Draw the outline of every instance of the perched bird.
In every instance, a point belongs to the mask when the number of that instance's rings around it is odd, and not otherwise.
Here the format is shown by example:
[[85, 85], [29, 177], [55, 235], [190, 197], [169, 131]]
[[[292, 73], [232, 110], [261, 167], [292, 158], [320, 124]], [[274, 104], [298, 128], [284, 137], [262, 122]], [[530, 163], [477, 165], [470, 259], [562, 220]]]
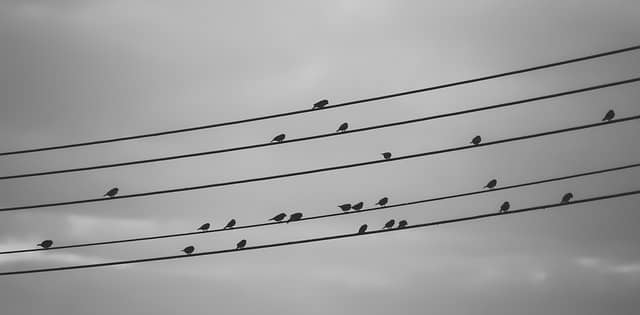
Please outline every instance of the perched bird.
[[357, 203], [352, 206], [352, 210], [353, 209], [358, 211], [362, 209], [364, 205], [363, 202], [359, 202]]
[[363, 224], [360, 228], [359, 227], [358, 234], [362, 234], [366, 232], [368, 226], [366, 225], [368, 224]]
[[345, 212], [351, 210], [352, 206], [350, 203], [345, 203], [347, 204], [343, 204], [338, 206], [341, 210]]
[[198, 229], [198, 230], [203, 231], [207, 231], [210, 227], [210, 223], [205, 223], [201, 225]]
[[495, 179], [493, 179], [489, 181], [484, 188], [492, 189], [496, 187], [497, 183], [497, 180]]
[[398, 228], [403, 228], [407, 226], [408, 224], [409, 223], [405, 220], [401, 220], [400, 222], [399, 220]]
[[231, 219], [226, 225], [224, 228], [225, 229], [229, 229], [233, 228], [236, 224], [236, 220], [235, 219]]
[[301, 218], [302, 220], [303, 214], [301, 212], [298, 212], [291, 214], [288, 221], [286, 222], [290, 222], [299, 221]]
[[501, 205], [499, 213], [503, 213], [508, 211], [510, 207], [510, 203], [507, 201], [506, 201]]
[[241, 249], [245, 247], [247, 242], [244, 238], [242, 241], [241, 239], [241, 241], [237, 243], [236, 248], [237, 249]]
[[280, 142], [284, 141], [284, 140], [286, 136], [283, 132], [282, 134], [280, 134], [274, 137], [272, 141], [270, 142]]
[[347, 130], [348, 128], [348, 124], [349, 123], [345, 122], [343, 123], [342, 123], [336, 131], [337, 132], [343, 132]]
[[286, 213], [281, 213], [277, 215], [270, 219], [268, 220], [273, 221], [279, 222], [281, 221], [286, 217]]
[[182, 251], [188, 255], [192, 254], [195, 250], [195, 247], [193, 246], [189, 246], [185, 247]]
[[388, 202], [388, 198], [386, 197], [384, 197], [380, 199], [376, 204], [376, 205], [381, 206], [385, 206]]
[[396, 220], [392, 219], [390, 220], [384, 225], [384, 229], [388, 229], [393, 228], [394, 224], [395, 226], [395, 221]]
[[45, 249], [46, 249], [52, 246], [53, 245], [53, 241], [51, 240], [45, 240], [40, 243], [36, 245], [39, 246]]
[[562, 203], [569, 203], [572, 198], [574, 197], [572, 193], [568, 192], [570, 193], [566, 193], [562, 198], [561, 204]]
[[106, 193], [103, 196], [112, 198], [116, 196], [119, 190], [117, 187], [115, 187], [111, 189]]
[[385, 152], [381, 154], [385, 160], [389, 160], [392, 156], [393, 155], [389, 152]]
[[482, 139], [481, 140], [481, 136], [478, 135], [473, 138], [471, 142], [473, 145], [477, 145], [481, 143]]
[[603, 119], [601, 120], [604, 121], [611, 121], [615, 116], [615, 112], [613, 110], [609, 110], [605, 115]]
[[325, 107], [325, 106], [329, 104], [329, 101], [325, 99], [319, 101], [315, 103], [314, 102], [313, 109], [321, 109]]

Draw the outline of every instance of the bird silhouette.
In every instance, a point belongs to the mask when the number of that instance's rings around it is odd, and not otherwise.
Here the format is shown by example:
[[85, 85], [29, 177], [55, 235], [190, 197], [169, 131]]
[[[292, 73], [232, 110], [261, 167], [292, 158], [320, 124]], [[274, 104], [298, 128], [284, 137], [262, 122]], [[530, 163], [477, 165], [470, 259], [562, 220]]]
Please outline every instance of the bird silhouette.
[[366, 231], [368, 226], [366, 225], [368, 224], [364, 224], [362, 225], [361, 225], [358, 231], [358, 234], [364, 234]]
[[380, 199], [376, 204], [376, 205], [381, 206], [385, 206], [388, 202], [388, 198], [386, 197], [384, 197]]
[[481, 143], [482, 139], [481, 140], [481, 136], [478, 135], [473, 138], [471, 142], [473, 145], [477, 145]]
[[353, 209], [358, 211], [362, 209], [364, 205], [363, 202], [359, 202], [357, 203], [352, 206], [352, 210]]
[[286, 217], [286, 213], [281, 213], [277, 215], [270, 219], [268, 220], [273, 221], [279, 222], [281, 221]]
[[233, 228], [236, 224], [236, 220], [235, 219], [231, 219], [226, 225], [224, 228], [225, 229], [229, 229]]
[[506, 201], [501, 205], [499, 213], [504, 213], [508, 211], [510, 207], [510, 203], [507, 201]]
[[313, 109], [321, 109], [325, 107], [325, 106], [329, 104], [329, 101], [325, 99], [319, 101], [315, 103], [314, 102]]
[[345, 122], [343, 123], [342, 123], [336, 131], [337, 132], [343, 132], [347, 130], [348, 128], [348, 124], [349, 123]]
[[198, 229], [198, 230], [203, 231], [207, 231], [210, 227], [210, 223], [205, 223], [201, 225]]
[[188, 246], [186, 247], [181, 251], [188, 255], [192, 254], [195, 250], [195, 247], [193, 246]]
[[52, 246], [53, 245], [53, 241], [51, 240], [45, 240], [40, 243], [36, 245], [39, 246], [45, 249], [46, 249]]
[[392, 219], [390, 220], [385, 224], [383, 228], [386, 229], [394, 228], [392, 227], [395, 225], [395, 221], [396, 220]]
[[239, 241], [236, 246], [236, 249], [241, 249], [245, 247], [247, 242], [244, 238], [243, 240]]
[[103, 196], [112, 198], [116, 196], [119, 191], [119, 188], [115, 187], [114, 187], [104, 194]]
[[341, 210], [345, 212], [351, 210], [352, 206], [350, 203], [345, 203], [347, 204], [342, 204], [338, 206]]
[[272, 141], [270, 142], [280, 142], [284, 141], [284, 140], [286, 136], [283, 132], [282, 134], [280, 134], [274, 137]]
[[408, 224], [409, 223], [405, 220], [401, 220], [400, 222], [399, 220], [398, 228], [403, 228], [407, 226]]
[[385, 160], [389, 160], [392, 156], [393, 155], [389, 152], [385, 152], [381, 154]]
[[572, 198], [574, 197], [572, 193], [570, 192], [568, 193], [566, 193], [562, 198], [561, 203], [569, 203]]
[[613, 110], [609, 110], [605, 115], [603, 119], [601, 120], [604, 121], [611, 121], [615, 116], [615, 112]]
[[290, 222], [299, 221], [301, 218], [302, 220], [303, 214], [301, 212], [298, 212], [291, 214], [288, 221], [286, 222]]
[[496, 187], [497, 183], [497, 180], [495, 179], [493, 179], [489, 181], [484, 188], [492, 189]]

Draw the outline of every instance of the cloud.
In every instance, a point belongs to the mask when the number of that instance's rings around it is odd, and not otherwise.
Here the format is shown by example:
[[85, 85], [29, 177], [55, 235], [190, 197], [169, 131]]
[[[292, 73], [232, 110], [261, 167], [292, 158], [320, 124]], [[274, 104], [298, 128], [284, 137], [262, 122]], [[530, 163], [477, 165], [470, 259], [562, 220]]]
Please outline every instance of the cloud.
[[148, 234], [159, 231], [159, 225], [155, 222], [151, 220], [143, 219], [113, 218], [108, 218], [73, 214], [68, 216], [69, 228], [69, 233], [74, 236], [83, 236], [101, 234], [103, 233], [110, 234], [114, 231], [125, 233], [132, 232], [140, 234], [146, 233]]
[[625, 274], [640, 274], [640, 262], [621, 263], [617, 263], [593, 257], [580, 257], [575, 260], [577, 264], [585, 268], [593, 269], [604, 273]]
[[[53, 252], [41, 251], [15, 254], [0, 255], [0, 265], [29, 262], [40, 263], [59, 263], [67, 265], [87, 264], [98, 263], [108, 261], [103, 258], [95, 256], [83, 255], [59, 251]], [[34, 244], [18, 241], [8, 241], [5, 243], [0, 243], [0, 248], [7, 250], [15, 250], [27, 248], [32, 248]]]

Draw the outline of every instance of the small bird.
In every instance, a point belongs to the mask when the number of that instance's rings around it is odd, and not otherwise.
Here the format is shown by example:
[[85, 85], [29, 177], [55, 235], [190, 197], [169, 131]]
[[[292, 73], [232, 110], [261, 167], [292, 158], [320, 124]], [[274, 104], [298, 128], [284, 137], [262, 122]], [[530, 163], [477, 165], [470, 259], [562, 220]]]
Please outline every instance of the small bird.
[[492, 189], [496, 187], [497, 183], [497, 180], [495, 179], [493, 179], [489, 181], [484, 188]]
[[336, 131], [337, 132], [343, 132], [347, 130], [348, 128], [348, 124], [349, 123], [345, 122], [343, 123], [342, 123]]
[[237, 249], [241, 249], [245, 247], [247, 242], [244, 238], [242, 241], [241, 239], [241, 241], [237, 243], [236, 248]]
[[286, 136], [283, 132], [282, 134], [280, 134], [274, 137], [272, 141], [270, 142], [280, 142], [284, 141], [284, 140]]
[[574, 197], [572, 193], [570, 192], [568, 193], [566, 193], [562, 198], [561, 204], [562, 203], [569, 203], [572, 198]]
[[225, 229], [229, 229], [233, 228], [236, 224], [236, 220], [235, 219], [231, 219], [226, 225], [224, 228]]
[[384, 197], [380, 199], [376, 204], [376, 205], [381, 206], [385, 206], [388, 202], [388, 198], [386, 197]]
[[186, 247], [181, 251], [187, 254], [188, 255], [192, 254], [195, 250], [195, 247], [193, 246], [188, 246]]
[[389, 160], [392, 156], [393, 155], [389, 152], [385, 152], [381, 154], [385, 160]]
[[349, 203], [345, 203], [347, 204], [343, 204], [338, 206], [341, 210], [345, 212], [350, 210], [352, 209], [352, 205]]
[[363, 202], [359, 202], [357, 203], [352, 206], [352, 210], [353, 209], [358, 211], [362, 209], [364, 205]]
[[325, 99], [319, 101], [315, 103], [314, 102], [313, 109], [321, 109], [325, 107], [325, 106], [329, 104], [329, 101]]
[[409, 223], [405, 220], [401, 220], [400, 222], [399, 220], [398, 228], [403, 228], [407, 226], [408, 224]]
[[473, 138], [471, 142], [473, 145], [477, 145], [481, 143], [482, 139], [481, 140], [481, 136], [478, 135]]
[[361, 226], [360, 227], [358, 231], [358, 234], [364, 234], [366, 231], [368, 226], [366, 225], [368, 224], [364, 224]]
[[510, 207], [510, 203], [507, 201], [506, 201], [501, 205], [499, 213], [504, 213], [508, 211]]
[[119, 191], [120, 190], [116, 187], [115, 187], [111, 189], [106, 193], [103, 196], [112, 198], [116, 196]]
[[210, 223], [205, 223], [201, 225], [201, 226], [197, 229], [201, 231], [205, 231], [209, 230], [210, 226]]
[[270, 219], [268, 220], [273, 221], [279, 222], [281, 221], [286, 217], [286, 213], [281, 213], [277, 215]]
[[36, 245], [39, 246], [45, 249], [46, 249], [52, 246], [53, 245], [53, 241], [51, 240], [45, 240], [40, 243]]
[[615, 116], [615, 112], [613, 110], [609, 110], [605, 115], [603, 119], [601, 120], [604, 121], [611, 121]]
[[301, 218], [302, 220], [303, 214], [301, 212], [298, 212], [291, 214], [288, 221], [286, 222], [290, 222], [299, 221]]
[[388, 229], [393, 228], [394, 224], [395, 226], [395, 221], [396, 220], [392, 219], [390, 220], [384, 225], [384, 229]]

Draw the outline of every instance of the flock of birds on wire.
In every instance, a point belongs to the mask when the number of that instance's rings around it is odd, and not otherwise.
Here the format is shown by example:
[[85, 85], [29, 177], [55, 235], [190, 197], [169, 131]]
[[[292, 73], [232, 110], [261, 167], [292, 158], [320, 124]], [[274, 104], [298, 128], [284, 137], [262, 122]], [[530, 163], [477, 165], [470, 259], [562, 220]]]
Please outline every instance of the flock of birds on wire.
[[[358, 202], [354, 204], [347, 203], [337, 206], [344, 212], [354, 210], [358, 211], [363, 209], [365, 202]], [[300, 211], [289, 215], [289, 219], [283, 222], [287, 223], [301, 220], [303, 215]], [[118, 193], [120, 188], [114, 187], [105, 193], [103, 197], [114, 198]], [[287, 217], [287, 213], [280, 213], [268, 220], [281, 223]], [[328, 100], [322, 100], [313, 104], [313, 109], [322, 109], [329, 104]], [[505, 213], [509, 211], [510, 207], [510, 202], [504, 201], [499, 209], [498, 213]], [[53, 240], [45, 240], [36, 245], [46, 249], [50, 248], [53, 244]], [[564, 194], [561, 200], [563, 204], [569, 203], [574, 196], [571, 192]], [[601, 121], [611, 121], [615, 116], [614, 110], [609, 110]], [[492, 178], [483, 188], [494, 189], [497, 185], [497, 180]], [[384, 224], [383, 229], [392, 229], [396, 224], [395, 219], [391, 219]], [[188, 246], [181, 250], [181, 251], [188, 255], [195, 253], [195, 246]], [[211, 223], [203, 223], [197, 230], [203, 232], [208, 231], [211, 227]], [[343, 122], [336, 131], [338, 133], [347, 131], [348, 127], [348, 122]], [[223, 229], [230, 229], [234, 228], [237, 222], [234, 218], [227, 223]], [[272, 142], [281, 142], [285, 140], [286, 135], [282, 133], [273, 138]], [[390, 199], [383, 197], [375, 205], [385, 207]], [[236, 243], [236, 249], [243, 249], [248, 242], [244, 239]], [[472, 139], [470, 143], [474, 145], [479, 145], [483, 139], [478, 135]], [[358, 234], [365, 234], [368, 228], [368, 224], [362, 224], [358, 230]], [[408, 227], [408, 221], [404, 220], [398, 221], [397, 229]], [[385, 152], [381, 154], [385, 160], [389, 160], [393, 155], [389, 152]]]

